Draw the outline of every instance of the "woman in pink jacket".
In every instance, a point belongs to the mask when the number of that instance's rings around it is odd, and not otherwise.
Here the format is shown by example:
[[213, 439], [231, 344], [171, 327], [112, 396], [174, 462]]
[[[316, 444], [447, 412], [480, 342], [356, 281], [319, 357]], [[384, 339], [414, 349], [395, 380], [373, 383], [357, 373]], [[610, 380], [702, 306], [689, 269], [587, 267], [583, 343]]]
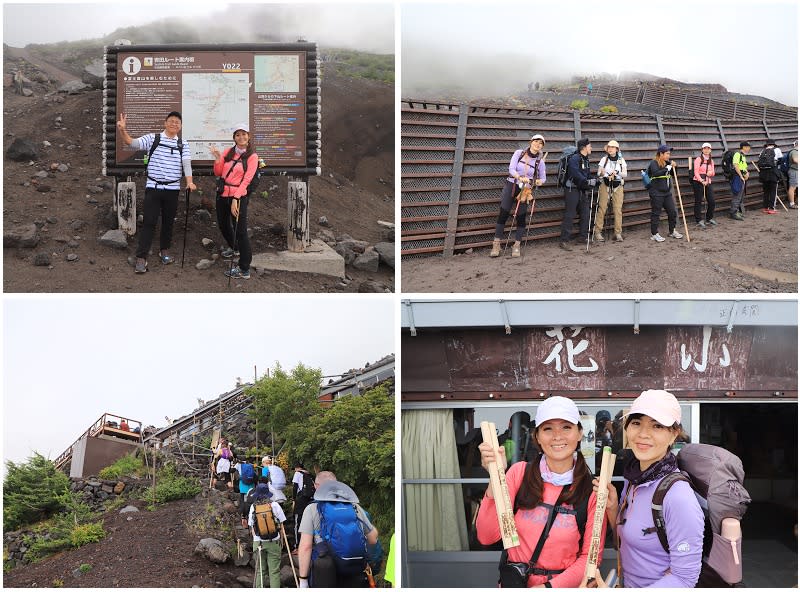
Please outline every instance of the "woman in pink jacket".
[[[695, 199], [694, 206], [694, 215], [696, 224], [702, 229], [706, 229], [708, 225], [713, 226], [718, 225], [714, 218], [715, 204], [712, 183], [715, 172], [714, 162], [711, 156], [712, 147], [710, 143], [704, 143], [702, 146], [702, 155], [695, 158], [693, 164], [693, 172], [692, 185]], [[702, 213], [704, 197], [707, 204], [705, 218]]]
[[[565, 397], [552, 396], [537, 407], [534, 437], [543, 454], [535, 461], [515, 463], [507, 472], [506, 478], [511, 500], [515, 509], [514, 518], [521, 545], [510, 548], [501, 555], [501, 585], [505, 564], [515, 563], [526, 575], [526, 587], [575, 588], [582, 584], [590, 544], [596, 497], [592, 490], [592, 474], [579, 448], [583, 433], [578, 410], [574, 403]], [[478, 542], [485, 545], [492, 544], [501, 538], [494, 499], [488, 487], [476, 520]], [[501, 448], [496, 452], [485, 442], [480, 445], [482, 467], [487, 468], [496, 453], [504, 465], [505, 455]], [[605, 523], [601, 535], [600, 555], [605, 535]]]
[[259, 159], [251, 144], [248, 124], [241, 124], [234, 130], [233, 137], [235, 145], [222, 154], [214, 145], [210, 148], [215, 160], [213, 170], [218, 179], [216, 206], [218, 226], [229, 247], [221, 249], [222, 258], [232, 258], [238, 250], [240, 257], [237, 265], [225, 271], [225, 275], [237, 279], [249, 279], [252, 254], [247, 229], [247, 210], [249, 199], [249, 186], [255, 175], [259, 166]]

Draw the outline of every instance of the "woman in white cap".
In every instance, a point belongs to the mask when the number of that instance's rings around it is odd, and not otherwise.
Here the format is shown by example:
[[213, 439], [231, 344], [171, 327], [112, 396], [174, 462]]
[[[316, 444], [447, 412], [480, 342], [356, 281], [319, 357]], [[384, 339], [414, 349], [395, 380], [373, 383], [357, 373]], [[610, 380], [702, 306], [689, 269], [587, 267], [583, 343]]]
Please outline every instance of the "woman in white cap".
[[528, 210], [528, 201], [522, 201], [515, 205], [515, 200], [526, 186], [532, 189], [542, 185], [546, 179], [545, 167], [542, 150], [546, 140], [540, 133], [532, 136], [528, 149], [515, 150], [509, 165], [509, 174], [503, 187], [499, 214], [496, 223], [495, 235], [490, 256], [497, 258], [500, 254], [501, 241], [504, 236], [506, 222], [513, 209], [516, 217], [515, 241], [512, 247], [512, 257], [520, 257], [520, 246], [523, 234], [526, 229], [526, 217]]
[[227, 150], [224, 155], [214, 145], [210, 148], [215, 160], [213, 169], [218, 178], [216, 202], [217, 220], [221, 232], [228, 246], [221, 251], [222, 257], [230, 259], [238, 252], [240, 256], [237, 266], [225, 271], [225, 275], [237, 279], [249, 279], [252, 254], [247, 229], [247, 213], [249, 197], [249, 187], [258, 169], [259, 159], [251, 144], [248, 123], [242, 123], [237, 126], [233, 133], [234, 146]]
[[[577, 587], [582, 581], [589, 550], [596, 497], [592, 490], [592, 474], [580, 450], [583, 431], [577, 407], [570, 399], [554, 395], [539, 405], [536, 412], [534, 438], [542, 453], [536, 460], [516, 463], [507, 471], [506, 479], [514, 511], [514, 518], [520, 542], [519, 546], [510, 548], [501, 555], [501, 584], [505, 587], [514, 583], [507, 579], [510, 566], [520, 570], [521, 575], [512, 575], [520, 586], [535, 587]], [[486, 545], [494, 543], [501, 538], [492, 489], [488, 487], [476, 520], [478, 542]], [[485, 442], [479, 446], [482, 466], [486, 469], [495, 458], [505, 467], [505, 455], [502, 448], [495, 450]], [[600, 541], [604, 541], [605, 525]]]
[[[710, 155], [712, 148], [711, 144], [706, 142], [702, 146], [702, 154], [694, 159], [692, 185], [694, 193], [694, 215], [696, 224], [702, 229], [706, 229], [708, 225], [713, 226], [718, 225], [714, 218], [715, 204], [712, 183], [715, 172], [714, 162]], [[705, 217], [703, 217], [703, 201], [707, 202]]]
[[605, 147], [606, 154], [601, 158], [598, 167], [598, 175], [602, 181], [599, 191], [599, 199], [594, 231], [594, 240], [600, 242], [605, 240], [602, 233], [604, 220], [608, 205], [609, 197], [611, 198], [614, 216], [614, 232], [615, 240], [619, 242], [623, 241], [622, 232], [622, 220], [623, 188], [624, 180], [627, 176], [627, 164], [619, 152], [619, 143], [615, 140], [610, 140]]
[[646, 390], [636, 399], [624, 419], [625, 437], [633, 453], [624, 463], [623, 473], [625, 481], [622, 493], [622, 503], [618, 507], [616, 490], [610, 485], [607, 509], [608, 519], [615, 525], [620, 547], [623, 586], [627, 588], [656, 587], [682, 588], [695, 586], [700, 574], [703, 546], [704, 516], [691, 486], [684, 481], [677, 481], [668, 490], [663, 503], [664, 522], [670, 551], [666, 552], [662, 546], [653, 519], [652, 506], [653, 496], [659, 484], [670, 473], [678, 472], [677, 460], [671, 449], [676, 439], [686, 436], [681, 426], [681, 408], [675, 396], [665, 390]]

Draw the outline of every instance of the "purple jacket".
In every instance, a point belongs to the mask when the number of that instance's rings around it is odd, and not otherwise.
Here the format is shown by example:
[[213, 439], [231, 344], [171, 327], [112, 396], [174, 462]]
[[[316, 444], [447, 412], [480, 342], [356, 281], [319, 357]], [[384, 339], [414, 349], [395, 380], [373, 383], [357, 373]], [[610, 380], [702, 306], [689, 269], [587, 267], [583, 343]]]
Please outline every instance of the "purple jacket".
[[[697, 498], [688, 483], [681, 481], [674, 483], [664, 499], [664, 516], [670, 553], [665, 552], [655, 532], [644, 535], [643, 530], [654, 526], [651, 505], [654, 492], [661, 479], [636, 486], [625, 513], [625, 524], [618, 526], [624, 588], [643, 588], [650, 587], [691, 588], [695, 586], [700, 574], [703, 545], [704, 517]], [[624, 501], [630, 483], [626, 480], [622, 495]]]
[[544, 184], [546, 179], [545, 164], [543, 160], [539, 160], [539, 165], [534, 172], [534, 166], [538, 158], [543, 157], [542, 153], [533, 158], [527, 157], [520, 162], [522, 155], [526, 153], [527, 149], [522, 149], [515, 151], [509, 165], [509, 176], [507, 180], [513, 183], [517, 182], [514, 176], [515, 173], [521, 176], [526, 176], [533, 179], [538, 176]]

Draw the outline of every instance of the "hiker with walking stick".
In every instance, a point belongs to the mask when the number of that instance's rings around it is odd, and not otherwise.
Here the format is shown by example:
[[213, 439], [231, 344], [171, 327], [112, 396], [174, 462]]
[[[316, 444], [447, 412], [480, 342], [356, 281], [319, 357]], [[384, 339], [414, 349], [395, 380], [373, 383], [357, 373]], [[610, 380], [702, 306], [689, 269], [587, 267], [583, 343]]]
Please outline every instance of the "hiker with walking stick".
[[589, 240], [591, 206], [585, 191], [590, 189], [593, 193], [598, 182], [596, 178], [591, 175], [589, 160], [592, 148], [589, 138], [584, 137], [577, 142], [577, 151], [571, 155], [567, 161], [567, 167], [564, 198], [565, 202], [565, 211], [561, 226], [560, 247], [566, 250], [572, 250], [571, 235], [574, 218], [577, 212], [580, 221], [578, 238], [580, 241]]
[[[512, 514], [519, 544], [509, 546], [502, 552], [499, 567], [500, 587], [536, 587], [575, 588], [582, 581], [592, 538], [592, 527], [597, 497], [592, 490], [592, 475], [580, 449], [583, 431], [577, 406], [568, 397], [552, 396], [538, 404], [535, 418], [534, 439], [542, 454], [534, 460], [516, 462], [505, 473], [506, 461], [505, 450], [485, 440], [479, 446], [482, 467], [488, 471], [494, 463], [500, 472], [504, 472], [509, 500], [508, 511]], [[480, 505], [476, 521], [477, 538], [481, 544], [488, 545], [500, 540], [503, 531], [498, 519], [498, 504], [505, 505], [505, 496], [496, 497], [490, 483]], [[604, 521], [595, 545], [598, 555], [602, 556], [606, 526]]]
[[506, 222], [514, 205], [515, 241], [512, 247], [512, 257], [520, 257], [521, 253], [520, 249], [523, 232], [526, 228], [526, 216], [528, 209], [528, 202], [533, 200], [532, 188], [541, 186], [546, 181], [545, 166], [541, 151], [545, 143], [544, 136], [537, 134], [531, 137], [529, 148], [515, 151], [509, 165], [509, 174], [503, 187], [499, 214], [497, 219], [494, 239], [490, 256], [499, 257]]
[[651, 235], [650, 240], [657, 242], [665, 242], [665, 238], [661, 236], [658, 230], [662, 208], [667, 210], [669, 237], [679, 239], [684, 236], [676, 230], [677, 220], [677, 209], [672, 191], [671, 171], [677, 164], [670, 159], [672, 147], [662, 144], [657, 150], [655, 157], [648, 165], [647, 172], [651, 180], [648, 190], [651, 204], [651, 219], [650, 223]]
[[[704, 230], [710, 226], [714, 226], [718, 223], [714, 220], [715, 204], [712, 182], [715, 175], [715, 166], [711, 156], [712, 146], [707, 142], [702, 145], [701, 155], [695, 158], [692, 169], [692, 186], [694, 194], [694, 216], [697, 226]], [[707, 204], [705, 216], [703, 216], [703, 202]]]
[[187, 190], [196, 190], [192, 177], [191, 156], [189, 147], [180, 137], [182, 118], [180, 113], [173, 111], [168, 114], [164, 122], [164, 130], [159, 133], [150, 133], [135, 139], [130, 136], [127, 130], [127, 115], [122, 114], [117, 124], [120, 138], [125, 145], [137, 150], [146, 151], [144, 162], [147, 174], [147, 178], [143, 208], [143, 223], [136, 252], [135, 273], [141, 274], [147, 272], [147, 259], [159, 217], [161, 217], [161, 226], [159, 258], [162, 264], [167, 265], [174, 262], [174, 257], [168, 254], [171, 246], [174, 221], [177, 211], [181, 177], [185, 176]]
[[610, 140], [605, 147], [606, 154], [601, 159], [598, 166], [598, 175], [602, 182], [599, 188], [598, 212], [595, 219], [594, 230], [594, 241], [604, 242], [603, 231], [603, 222], [608, 207], [609, 197], [612, 203], [614, 218], [614, 235], [617, 242], [623, 241], [622, 232], [622, 212], [624, 180], [628, 175], [626, 162], [619, 152], [619, 143], [615, 140]]
[[[750, 175], [746, 155], [751, 151], [751, 146], [749, 142], [741, 141], [739, 150], [734, 153], [732, 157], [731, 166], [733, 173], [730, 177], [730, 184], [732, 197], [729, 214], [732, 219], [739, 221], [744, 221], [744, 198], [746, 191], [746, 184]], [[725, 164], [725, 159], [723, 156], [723, 167]]]
[[[268, 477], [261, 477], [252, 495], [252, 504], [249, 511], [248, 521], [253, 537], [253, 552], [256, 558], [254, 587], [263, 587], [280, 588], [280, 568], [282, 544], [281, 538], [282, 524], [286, 519], [285, 515], [279, 504], [271, 500], [272, 495], [268, 486]], [[268, 587], [264, 581], [265, 572], [268, 573], [269, 581]]]
[[215, 159], [213, 170], [217, 178], [216, 208], [218, 226], [228, 246], [221, 249], [221, 256], [226, 259], [233, 259], [238, 251], [239, 257], [238, 265], [224, 272], [229, 278], [242, 279], [249, 279], [252, 254], [249, 238], [247, 234], [247, 214], [251, 185], [259, 166], [259, 159], [252, 145], [248, 123], [241, 123], [233, 131], [234, 146], [222, 153], [215, 146], [211, 146], [211, 152]]
[[778, 161], [782, 156], [782, 152], [777, 146], [775, 140], [767, 139], [764, 148], [760, 154], [758, 159], [756, 168], [759, 174], [759, 178], [762, 184], [763, 196], [763, 205], [762, 212], [768, 214], [777, 214], [776, 203], [778, 199], [777, 194], [777, 190], [779, 179]]

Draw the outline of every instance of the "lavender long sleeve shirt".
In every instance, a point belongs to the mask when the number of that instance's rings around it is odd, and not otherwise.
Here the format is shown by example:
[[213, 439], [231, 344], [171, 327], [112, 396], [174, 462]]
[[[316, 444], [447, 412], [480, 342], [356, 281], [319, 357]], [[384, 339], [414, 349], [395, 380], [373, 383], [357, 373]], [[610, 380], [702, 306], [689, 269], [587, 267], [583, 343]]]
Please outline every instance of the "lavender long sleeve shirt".
[[[700, 575], [703, 542], [704, 518], [698, 500], [688, 483], [681, 481], [674, 483], [664, 499], [664, 516], [670, 553], [665, 552], [655, 532], [644, 535], [643, 530], [654, 526], [651, 505], [653, 496], [661, 479], [636, 486], [625, 514], [626, 523], [618, 527], [621, 544], [621, 555], [624, 586], [632, 588], [693, 588]], [[623, 490], [623, 499], [631, 483], [626, 481]]]
[[[532, 179], [538, 178], [544, 183], [546, 179], [545, 164], [541, 157], [543, 157], [542, 153], [532, 158], [529, 156], [521, 161], [522, 156], [526, 153], [526, 149], [523, 149], [515, 151], [509, 165], [509, 176], [507, 180], [513, 183], [517, 181], [514, 177], [515, 173], [521, 176], [526, 176]], [[538, 167], [534, 170], [537, 159], [539, 159]]]

